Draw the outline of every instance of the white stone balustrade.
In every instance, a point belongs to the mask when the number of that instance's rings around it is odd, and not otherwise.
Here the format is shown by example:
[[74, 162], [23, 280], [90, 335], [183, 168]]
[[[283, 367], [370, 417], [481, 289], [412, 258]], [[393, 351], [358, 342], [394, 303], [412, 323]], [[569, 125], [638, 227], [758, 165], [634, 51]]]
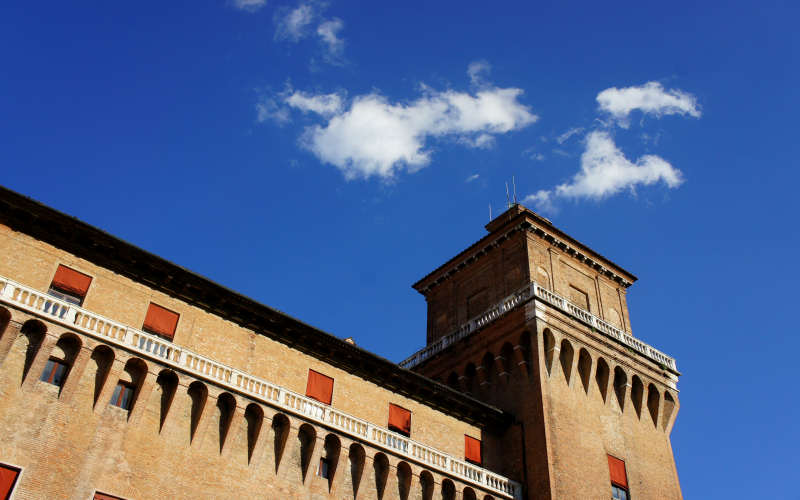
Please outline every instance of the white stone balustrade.
[[[520, 499], [522, 492], [520, 484], [476, 466], [464, 462], [432, 448], [311, 399], [183, 348], [157, 336], [121, 324], [0, 276], [0, 301], [14, 306], [128, 350], [241, 393], [254, 399], [360, 439], [376, 447], [381, 448], [472, 485], [477, 486], [503, 498]], [[517, 306], [509, 304], [500, 306], [510, 308]]]
[[507, 297], [485, 312], [467, 322], [454, 332], [438, 340], [399, 363], [400, 366], [409, 369], [421, 363], [443, 350], [448, 346], [470, 335], [484, 326], [499, 318], [514, 308], [532, 299], [537, 299], [557, 308], [594, 328], [601, 333], [629, 347], [672, 370], [677, 371], [675, 359], [671, 357], [626, 333], [548, 289], [542, 287], [535, 282], [530, 282], [515, 293]]

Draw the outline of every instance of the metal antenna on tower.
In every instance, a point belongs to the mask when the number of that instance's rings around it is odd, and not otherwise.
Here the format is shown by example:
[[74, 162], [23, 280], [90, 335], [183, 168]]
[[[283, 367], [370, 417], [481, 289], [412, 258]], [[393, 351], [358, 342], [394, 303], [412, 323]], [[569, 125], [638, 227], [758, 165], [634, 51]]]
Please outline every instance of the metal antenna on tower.
[[513, 195], [514, 204], [516, 205], [517, 203], [517, 198], [515, 182], [515, 178], [512, 174]]
[[507, 209], [511, 207], [510, 200], [509, 187], [507, 181], [505, 184], [506, 189], [507, 201]]
[[493, 221], [492, 220], [492, 210], [491, 203], [488, 204], [489, 212], [489, 222]]

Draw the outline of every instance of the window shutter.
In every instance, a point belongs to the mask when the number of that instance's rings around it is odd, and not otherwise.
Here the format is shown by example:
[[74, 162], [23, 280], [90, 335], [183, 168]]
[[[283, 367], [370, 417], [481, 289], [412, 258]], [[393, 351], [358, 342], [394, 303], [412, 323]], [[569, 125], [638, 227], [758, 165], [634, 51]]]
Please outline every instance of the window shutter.
[[310, 369], [309, 368], [306, 395], [307, 396], [329, 405], [331, 404], [334, 379]]
[[608, 455], [608, 460], [611, 483], [627, 489], [628, 487], [625, 462], [610, 455]]
[[19, 474], [19, 470], [4, 465], [0, 465], [0, 499], [5, 499], [9, 497]]
[[143, 328], [158, 334], [173, 339], [179, 317], [177, 313], [173, 312], [153, 303], [150, 303], [144, 323]]
[[63, 265], [59, 265], [50, 287], [52, 287], [77, 295], [82, 298], [85, 296], [93, 278]]
[[480, 465], [482, 462], [482, 456], [481, 441], [475, 438], [465, 435], [465, 459], [470, 462]]
[[410, 435], [411, 423], [411, 412], [408, 410], [396, 405], [390, 403], [389, 408], [389, 417], [388, 426], [390, 429], [398, 431], [407, 435]]

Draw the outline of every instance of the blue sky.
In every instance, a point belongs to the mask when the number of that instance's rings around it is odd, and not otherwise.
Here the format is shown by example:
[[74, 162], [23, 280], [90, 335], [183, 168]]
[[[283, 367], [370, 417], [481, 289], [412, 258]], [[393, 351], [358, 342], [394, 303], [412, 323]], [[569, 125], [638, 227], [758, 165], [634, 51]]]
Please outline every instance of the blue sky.
[[515, 177], [519, 198], [568, 232], [641, 278], [628, 292], [634, 334], [678, 359], [682, 407], [672, 438], [685, 498], [800, 498], [788, 482], [800, 466], [795, 354], [800, 348], [796, 321], [798, 225], [797, 167], [798, 8], [789, 2], [555, 3], [427, 2], [361, 3], [234, 0], [226, 1], [109, 3], [43, 2], [0, 5], [0, 173], [4, 184], [323, 329], [399, 362], [425, 340], [425, 302], [409, 285], [483, 235], [490, 204], [496, 215], [505, 207], [505, 183]]

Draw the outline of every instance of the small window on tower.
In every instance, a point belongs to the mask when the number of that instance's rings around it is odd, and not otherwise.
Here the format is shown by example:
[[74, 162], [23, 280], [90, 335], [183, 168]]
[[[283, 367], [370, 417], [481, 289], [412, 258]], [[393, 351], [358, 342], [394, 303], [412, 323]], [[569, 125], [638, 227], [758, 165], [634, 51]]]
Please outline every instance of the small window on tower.
[[111, 397], [110, 404], [129, 411], [132, 405], [134, 393], [134, 386], [127, 382], [119, 381]]
[[608, 454], [608, 460], [612, 490], [612, 500], [630, 500], [625, 463], [625, 462]]
[[83, 301], [91, 283], [92, 277], [65, 266], [59, 264], [47, 294], [76, 305], [82, 305]]
[[477, 465], [481, 465], [482, 461], [482, 453], [481, 440], [465, 435], [465, 457], [466, 461], [470, 462]]
[[154, 303], [150, 303], [142, 329], [146, 332], [158, 335], [171, 340], [174, 336], [179, 318], [178, 314]]
[[52, 357], [47, 362], [44, 370], [41, 375], [40, 380], [56, 386], [61, 387], [66, 377], [68, 369], [67, 363], [62, 360]]
[[411, 424], [411, 412], [405, 408], [389, 403], [389, 414], [388, 427], [389, 429], [402, 434], [406, 436], [410, 436]]
[[307, 385], [306, 396], [310, 397], [330, 406], [332, 399], [332, 395], [334, 379], [313, 370], [309, 369]]
[[121, 497], [111, 495], [99, 492], [95, 492], [93, 499], [94, 500], [126, 500]]

